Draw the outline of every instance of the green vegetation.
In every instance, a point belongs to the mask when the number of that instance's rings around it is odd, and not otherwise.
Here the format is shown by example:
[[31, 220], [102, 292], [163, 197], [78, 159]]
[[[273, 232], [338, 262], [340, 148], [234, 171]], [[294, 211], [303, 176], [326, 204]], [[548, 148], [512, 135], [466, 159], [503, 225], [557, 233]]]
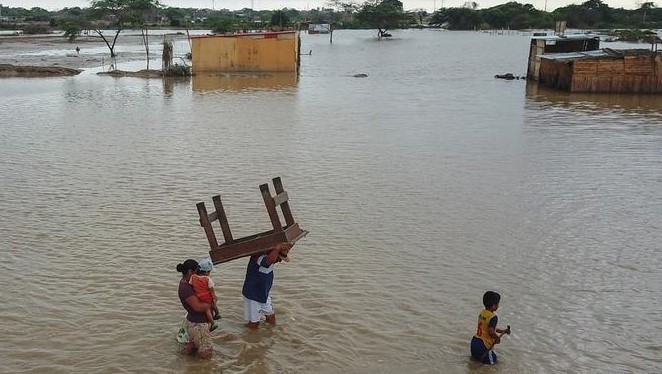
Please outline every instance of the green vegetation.
[[270, 26], [282, 30], [286, 28], [290, 25], [290, 19], [286, 12], [282, 10], [277, 10], [279, 11], [276, 11], [272, 14], [270, 22]]
[[612, 8], [600, 0], [589, 0], [579, 5], [574, 4], [555, 9], [551, 12], [537, 10], [530, 4], [523, 4], [515, 2], [510, 2], [485, 9], [477, 9], [474, 3], [467, 3], [462, 7], [440, 9], [431, 16], [429, 24], [443, 26], [453, 30], [494, 29], [553, 29], [557, 20], [566, 20], [568, 28], [585, 29], [651, 29], [662, 28], [662, 8], [658, 8], [651, 2], [643, 3], [638, 9], [628, 10], [621, 8]]
[[403, 5], [401, 1], [397, 0], [370, 0], [360, 7], [356, 16], [358, 20], [369, 27], [378, 29], [378, 37], [385, 36], [388, 29], [396, 29], [409, 27], [404, 22], [406, 18], [403, 9]]

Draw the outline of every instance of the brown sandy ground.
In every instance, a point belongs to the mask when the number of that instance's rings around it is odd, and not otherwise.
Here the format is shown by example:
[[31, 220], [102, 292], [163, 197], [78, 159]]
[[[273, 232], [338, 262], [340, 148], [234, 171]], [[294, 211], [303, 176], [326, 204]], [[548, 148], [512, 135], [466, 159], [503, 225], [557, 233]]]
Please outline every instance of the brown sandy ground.
[[[101, 38], [95, 35], [84, 35], [71, 42], [59, 35], [12, 35], [10, 36], [0, 36], [0, 65], [13, 65], [13, 68], [5, 67], [5, 73], [0, 72], [0, 76], [17, 76], [13, 71], [21, 70], [26, 75], [31, 69], [35, 76], [47, 76], [73, 74], [68, 70], [102, 67], [108, 67], [110, 63], [110, 52]], [[145, 60], [145, 53], [142, 47], [142, 37], [134, 32], [125, 30], [119, 37], [116, 44], [116, 52], [119, 48], [130, 46], [133, 52], [118, 52], [117, 61], [120, 69], [123, 62]], [[151, 37], [150, 46], [164, 37], [155, 35]], [[180, 35], [169, 35], [173, 39], [178, 41], [187, 37]], [[49, 67], [58, 69], [40, 71], [34, 67]], [[133, 76], [152, 76], [155, 74], [142, 72]], [[161, 57], [155, 51], [151, 51], [151, 58]], [[80, 47], [80, 53], [76, 52], [76, 47]]]
[[59, 76], [72, 76], [81, 73], [81, 70], [61, 67], [27, 66], [17, 66], [9, 64], [0, 64], [0, 77], [36, 77]]

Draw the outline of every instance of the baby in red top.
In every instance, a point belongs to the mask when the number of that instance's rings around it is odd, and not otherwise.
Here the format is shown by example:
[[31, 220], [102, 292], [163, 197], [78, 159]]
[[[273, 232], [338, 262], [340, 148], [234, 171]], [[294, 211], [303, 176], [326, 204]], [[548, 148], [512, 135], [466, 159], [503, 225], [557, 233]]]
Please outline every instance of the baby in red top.
[[214, 320], [217, 320], [221, 318], [217, 307], [217, 298], [214, 289], [214, 281], [208, 276], [213, 269], [213, 263], [208, 259], [202, 259], [199, 263], [197, 274], [193, 274], [190, 279], [190, 282], [194, 289], [194, 292], [197, 298], [202, 302], [212, 304], [212, 308], [208, 309], [206, 313], [206, 317], [210, 324], [210, 330], [214, 330], [218, 325], [214, 325]]

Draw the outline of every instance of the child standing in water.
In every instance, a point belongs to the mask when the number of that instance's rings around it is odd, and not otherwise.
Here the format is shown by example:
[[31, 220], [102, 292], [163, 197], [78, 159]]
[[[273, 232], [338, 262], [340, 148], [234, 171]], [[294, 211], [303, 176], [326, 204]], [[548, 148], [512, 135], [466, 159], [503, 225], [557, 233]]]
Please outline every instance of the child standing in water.
[[497, 360], [497, 356], [493, 350], [493, 346], [500, 343], [500, 334], [506, 333], [510, 334], [510, 328], [506, 329], [501, 329], [497, 328], [498, 318], [494, 312], [499, 308], [500, 296], [498, 293], [491, 291], [486, 291], [483, 297], [483, 304], [485, 308], [478, 316], [477, 331], [471, 342], [471, 354], [473, 358], [485, 364], [496, 364]]
[[204, 303], [212, 304], [212, 307], [206, 311], [206, 316], [210, 326], [210, 330], [212, 331], [218, 327], [214, 324], [214, 320], [220, 319], [220, 315], [217, 306], [217, 298], [215, 294], [213, 280], [208, 276], [213, 269], [213, 263], [208, 259], [204, 259], [199, 262], [198, 270], [197, 273], [191, 276], [190, 282], [194, 289], [195, 296]]

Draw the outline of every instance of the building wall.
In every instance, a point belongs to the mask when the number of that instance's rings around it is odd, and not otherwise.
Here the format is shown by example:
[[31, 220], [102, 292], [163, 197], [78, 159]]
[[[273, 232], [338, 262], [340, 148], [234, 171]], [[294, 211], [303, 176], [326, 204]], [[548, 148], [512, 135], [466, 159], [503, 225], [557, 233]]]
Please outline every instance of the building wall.
[[192, 89], [196, 92], [201, 92], [221, 90], [232, 91], [238, 91], [246, 89], [268, 89], [288, 87], [293, 87], [296, 85], [298, 78], [297, 74], [293, 72], [275, 72], [273, 73], [265, 73], [259, 74], [251, 73], [241, 74], [243, 73], [229, 74], [197, 74], [192, 77]]
[[541, 59], [538, 78], [539, 82], [553, 88], [565, 90], [570, 90], [573, 76], [572, 73], [572, 67], [570, 62], [566, 60], [559, 60]]
[[599, 36], [594, 38], [578, 39], [562, 39], [534, 38], [531, 40], [527, 72], [527, 79], [538, 80], [540, 71], [541, 57], [543, 54], [591, 51], [599, 49]]
[[662, 64], [660, 64], [660, 54], [655, 55], [626, 55], [621, 58], [607, 58], [575, 60], [573, 64], [573, 76], [570, 91], [575, 92], [629, 93], [657, 93], [662, 92]]
[[205, 72], [296, 72], [299, 55], [298, 46], [298, 33], [292, 32], [290, 33], [272, 33], [249, 35], [225, 36], [213, 36], [192, 38], [192, 68], [194, 73]]
[[620, 57], [609, 57], [570, 59], [542, 59], [540, 64], [539, 81], [549, 87], [576, 92], [613, 93], [662, 93], [662, 54], [647, 54], [645, 55], [627, 55]]

